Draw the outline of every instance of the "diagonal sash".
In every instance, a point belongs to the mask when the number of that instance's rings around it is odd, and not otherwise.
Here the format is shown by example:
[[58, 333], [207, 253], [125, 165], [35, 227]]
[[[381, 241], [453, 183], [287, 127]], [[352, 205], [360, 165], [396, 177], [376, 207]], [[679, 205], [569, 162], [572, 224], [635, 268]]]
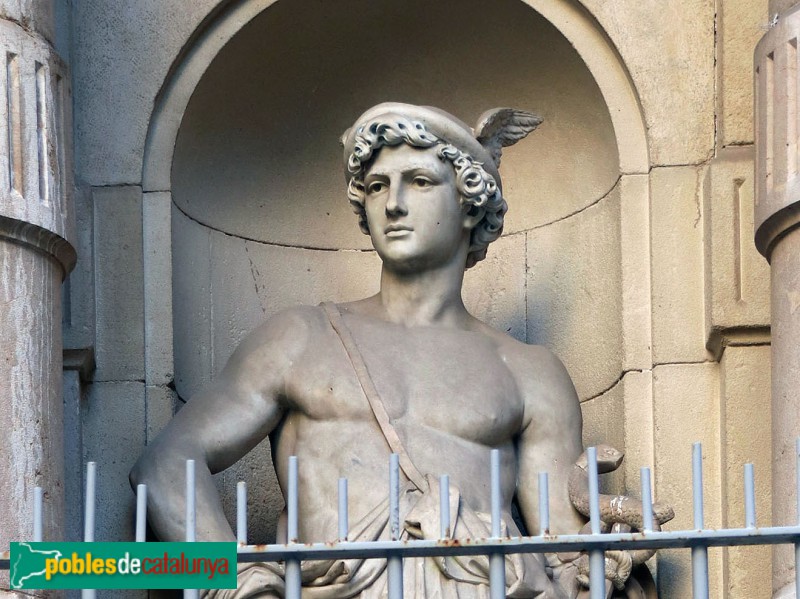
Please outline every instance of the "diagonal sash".
[[392, 452], [398, 454], [400, 467], [407, 477], [421, 492], [429, 489], [425, 478], [411, 460], [394, 426], [376, 389], [360, 351], [357, 346], [336, 305], [327, 301], [321, 304], [334, 330], [341, 341], [362, 389], [380, 429]]

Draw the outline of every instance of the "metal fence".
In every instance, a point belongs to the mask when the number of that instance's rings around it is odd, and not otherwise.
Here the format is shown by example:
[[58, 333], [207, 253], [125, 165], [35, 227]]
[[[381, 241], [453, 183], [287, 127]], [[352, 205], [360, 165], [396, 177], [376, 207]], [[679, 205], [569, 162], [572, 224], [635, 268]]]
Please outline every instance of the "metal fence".
[[[601, 534], [596, 448], [587, 449], [591, 534], [549, 535], [549, 506], [547, 473], [539, 474], [539, 535], [503, 538], [501, 530], [500, 458], [498, 450], [492, 450], [490, 474], [492, 537], [483, 539], [449, 539], [449, 480], [446, 474], [440, 477], [440, 540], [400, 540], [400, 480], [398, 455], [391, 454], [389, 466], [389, 518], [392, 540], [365, 542], [347, 541], [348, 525], [347, 479], [339, 479], [338, 514], [338, 541], [311, 544], [298, 542], [298, 462], [296, 457], [289, 458], [287, 500], [287, 544], [247, 545], [247, 492], [245, 482], [238, 483], [236, 530], [239, 562], [285, 562], [285, 595], [287, 599], [299, 599], [301, 595], [301, 562], [305, 560], [349, 559], [387, 559], [388, 598], [403, 598], [403, 562], [404, 558], [488, 555], [490, 564], [490, 598], [505, 598], [505, 555], [515, 553], [550, 553], [583, 551], [589, 553], [590, 567], [591, 599], [606, 599], [604, 551], [676, 548], [691, 549], [693, 599], [707, 599], [709, 595], [707, 547], [758, 545], [794, 544], [796, 572], [800, 572], [800, 521], [794, 526], [758, 527], [756, 521], [754, 473], [752, 463], [744, 466], [745, 525], [741, 528], [709, 529], [704, 528], [703, 502], [702, 448], [700, 442], [693, 445], [693, 529], [676, 531], [654, 531], [650, 468], [641, 468], [641, 487], [644, 526], [641, 532]], [[96, 465], [90, 461], [87, 466], [84, 527], [84, 541], [94, 541]], [[186, 541], [196, 541], [195, 482], [195, 463], [189, 459], [186, 463]], [[147, 499], [147, 486], [138, 485], [135, 541], [145, 542]], [[36, 487], [34, 495], [33, 542], [42, 541], [42, 488]], [[800, 443], [798, 438], [796, 446], [798, 515], [800, 520]], [[9, 568], [10, 554], [0, 552], [0, 570]], [[198, 590], [184, 590], [184, 599], [195, 599], [198, 595]], [[84, 590], [81, 597], [89, 599], [96, 595], [93, 590]], [[800, 577], [796, 578], [796, 592], [800, 598]]]

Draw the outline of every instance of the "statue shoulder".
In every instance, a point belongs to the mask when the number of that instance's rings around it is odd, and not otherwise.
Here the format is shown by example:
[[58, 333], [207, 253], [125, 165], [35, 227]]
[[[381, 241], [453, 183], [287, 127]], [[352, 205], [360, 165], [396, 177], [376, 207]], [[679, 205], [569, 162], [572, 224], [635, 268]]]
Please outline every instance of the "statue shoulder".
[[296, 359], [324, 332], [327, 320], [320, 306], [296, 306], [276, 313], [252, 331], [238, 346], [229, 361], [229, 366], [235, 369], [244, 368], [263, 368], [265, 363], [291, 362]]
[[551, 350], [544, 346], [527, 344], [512, 338], [505, 336], [499, 347], [503, 358], [514, 378], [526, 405], [533, 404], [541, 408], [547, 406], [578, 405], [578, 400], [572, 380], [564, 364]]

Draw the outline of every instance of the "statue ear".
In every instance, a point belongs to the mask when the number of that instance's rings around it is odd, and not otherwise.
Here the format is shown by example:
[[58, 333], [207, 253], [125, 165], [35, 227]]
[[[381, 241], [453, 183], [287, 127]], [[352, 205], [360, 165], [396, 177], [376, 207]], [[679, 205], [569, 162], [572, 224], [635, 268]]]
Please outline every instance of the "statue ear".
[[481, 207], [474, 205], [469, 205], [465, 207], [462, 220], [464, 227], [470, 229], [474, 229], [483, 218], [485, 215], [486, 211], [485, 207]]
[[480, 116], [475, 131], [476, 138], [489, 152], [495, 163], [499, 167], [503, 148], [515, 144], [537, 128], [544, 120], [540, 117], [530, 112], [508, 108], [496, 108], [487, 111]]

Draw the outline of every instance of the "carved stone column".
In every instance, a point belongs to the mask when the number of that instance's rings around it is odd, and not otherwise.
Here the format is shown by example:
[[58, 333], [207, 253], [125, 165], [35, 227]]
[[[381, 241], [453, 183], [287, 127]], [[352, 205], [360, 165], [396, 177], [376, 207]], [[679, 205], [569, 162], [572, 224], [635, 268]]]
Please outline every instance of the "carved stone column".
[[[756, 166], [755, 235], [756, 246], [771, 264], [772, 398], [773, 464], [773, 522], [777, 525], [797, 522], [795, 503], [795, 440], [800, 434], [800, 177], [799, 109], [798, 48], [800, 41], [800, 5], [796, 5], [778, 16], [776, 23], [760, 41], [755, 51], [756, 103]], [[777, 546], [773, 555], [773, 588], [777, 597], [794, 597], [794, 556], [791, 546]]]
[[[61, 283], [75, 264], [76, 254], [69, 241], [72, 237], [70, 194], [72, 179], [69, 108], [71, 95], [66, 67], [53, 49], [54, 29], [52, 2], [42, 1], [0, 6], [0, 434], [3, 446], [0, 452], [0, 484], [3, 500], [0, 504], [0, 550], [6, 550], [11, 541], [31, 538], [33, 487], [40, 484], [45, 490], [44, 513], [44, 538], [57, 539], [63, 536], [63, 488], [64, 484], [62, 394]], [[7, 579], [0, 578], [0, 595], [15, 595], [1, 590], [8, 587]]]

